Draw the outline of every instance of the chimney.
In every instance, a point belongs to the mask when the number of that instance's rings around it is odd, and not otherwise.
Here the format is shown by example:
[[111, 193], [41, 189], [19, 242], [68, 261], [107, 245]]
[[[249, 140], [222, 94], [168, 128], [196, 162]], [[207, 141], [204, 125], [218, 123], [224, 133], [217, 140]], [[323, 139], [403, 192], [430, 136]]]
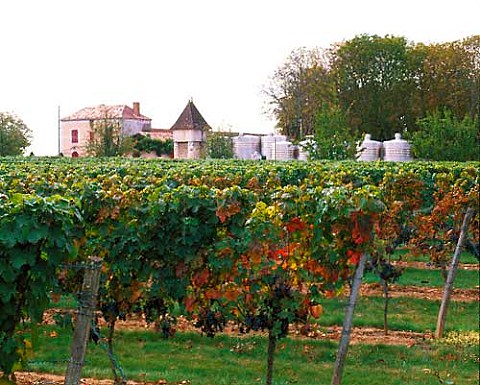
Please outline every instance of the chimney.
[[140, 103], [138, 102], [133, 102], [133, 110], [135, 115], [139, 116], [140, 114]]

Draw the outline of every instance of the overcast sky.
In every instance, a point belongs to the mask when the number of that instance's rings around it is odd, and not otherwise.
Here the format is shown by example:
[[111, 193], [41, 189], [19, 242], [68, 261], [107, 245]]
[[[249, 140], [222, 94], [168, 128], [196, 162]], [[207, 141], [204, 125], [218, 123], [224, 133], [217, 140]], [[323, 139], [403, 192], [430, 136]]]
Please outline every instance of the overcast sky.
[[0, 5], [0, 36], [2, 52], [0, 62], [0, 111], [16, 113], [33, 131], [33, 144], [30, 149], [37, 155], [57, 155], [57, 110], [59, 105], [64, 117], [84, 107], [100, 104], [131, 104], [135, 101], [141, 102], [141, 113], [153, 119], [154, 128], [170, 128], [191, 97], [211, 127], [246, 132], [273, 132], [274, 122], [263, 113], [266, 100], [261, 91], [276, 69], [283, 64], [292, 50], [301, 47], [328, 47], [334, 43], [350, 39], [361, 33], [404, 36], [411, 41], [428, 43], [451, 41], [480, 33], [480, 0], [254, 0], [128, 0], [1, 0]]

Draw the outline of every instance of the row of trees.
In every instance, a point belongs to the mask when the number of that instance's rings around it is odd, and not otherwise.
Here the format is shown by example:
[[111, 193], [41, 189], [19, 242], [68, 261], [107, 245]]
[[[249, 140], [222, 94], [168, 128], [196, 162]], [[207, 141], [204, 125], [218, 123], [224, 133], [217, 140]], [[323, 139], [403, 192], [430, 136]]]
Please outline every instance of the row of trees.
[[281, 132], [294, 139], [301, 140], [307, 135], [330, 136], [325, 123], [341, 123], [336, 131], [341, 136], [357, 137], [367, 132], [379, 140], [388, 140], [393, 138], [395, 132], [414, 132], [425, 130], [421, 120], [444, 111], [453, 119], [462, 122], [467, 116], [473, 128], [478, 131], [478, 117], [480, 110], [480, 34], [463, 40], [439, 44], [414, 44], [403, 37], [368, 35], [359, 35], [352, 39], [325, 49], [316, 48], [312, 49], [300, 48], [293, 51], [282, 66], [278, 68], [264, 90], [270, 110]]

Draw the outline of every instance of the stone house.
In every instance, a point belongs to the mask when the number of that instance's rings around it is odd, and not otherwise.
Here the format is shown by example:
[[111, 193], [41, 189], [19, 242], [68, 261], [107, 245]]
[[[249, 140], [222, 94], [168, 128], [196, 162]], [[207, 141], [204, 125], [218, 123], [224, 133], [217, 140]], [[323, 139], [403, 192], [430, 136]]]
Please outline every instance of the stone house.
[[132, 107], [125, 105], [106, 105], [102, 104], [94, 107], [86, 107], [60, 120], [60, 151], [64, 156], [71, 157], [87, 156], [86, 152], [89, 141], [93, 139], [93, 128], [97, 122], [103, 121], [106, 119], [115, 121], [120, 125], [122, 134], [131, 136], [139, 133], [143, 134], [152, 131], [151, 124], [151, 119], [145, 116], [140, 113], [140, 103], [134, 102]]
[[123, 135], [134, 136], [138, 134], [148, 136], [153, 139], [163, 140], [174, 139], [174, 158], [183, 159], [198, 159], [202, 157], [207, 133], [210, 127], [191, 100], [190, 100], [173, 126], [169, 129], [151, 128], [151, 118], [145, 116], [140, 113], [140, 103], [134, 102], [132, 107], [125, 105], [98, 105], [94, 107], [86, 107], [60, 120], [60, 153], [68, 157], [82, 157], [87, 155], [87, 148], [89, 143], [93, 138], [93, 129], [96, 123], [104, 121], [105, 119], [112, 120], [119, 124]]

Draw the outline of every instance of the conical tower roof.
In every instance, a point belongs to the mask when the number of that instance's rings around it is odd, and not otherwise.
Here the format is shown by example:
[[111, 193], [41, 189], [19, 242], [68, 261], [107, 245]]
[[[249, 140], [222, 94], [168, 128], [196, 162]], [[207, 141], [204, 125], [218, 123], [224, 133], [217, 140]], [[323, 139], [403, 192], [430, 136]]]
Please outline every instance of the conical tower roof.
[[210, 126], [208, 124], [198, 110], [191, 99], [175, 123], [171, 128], [171, 130], [198, 130], [203, 131], [208, 130]]

